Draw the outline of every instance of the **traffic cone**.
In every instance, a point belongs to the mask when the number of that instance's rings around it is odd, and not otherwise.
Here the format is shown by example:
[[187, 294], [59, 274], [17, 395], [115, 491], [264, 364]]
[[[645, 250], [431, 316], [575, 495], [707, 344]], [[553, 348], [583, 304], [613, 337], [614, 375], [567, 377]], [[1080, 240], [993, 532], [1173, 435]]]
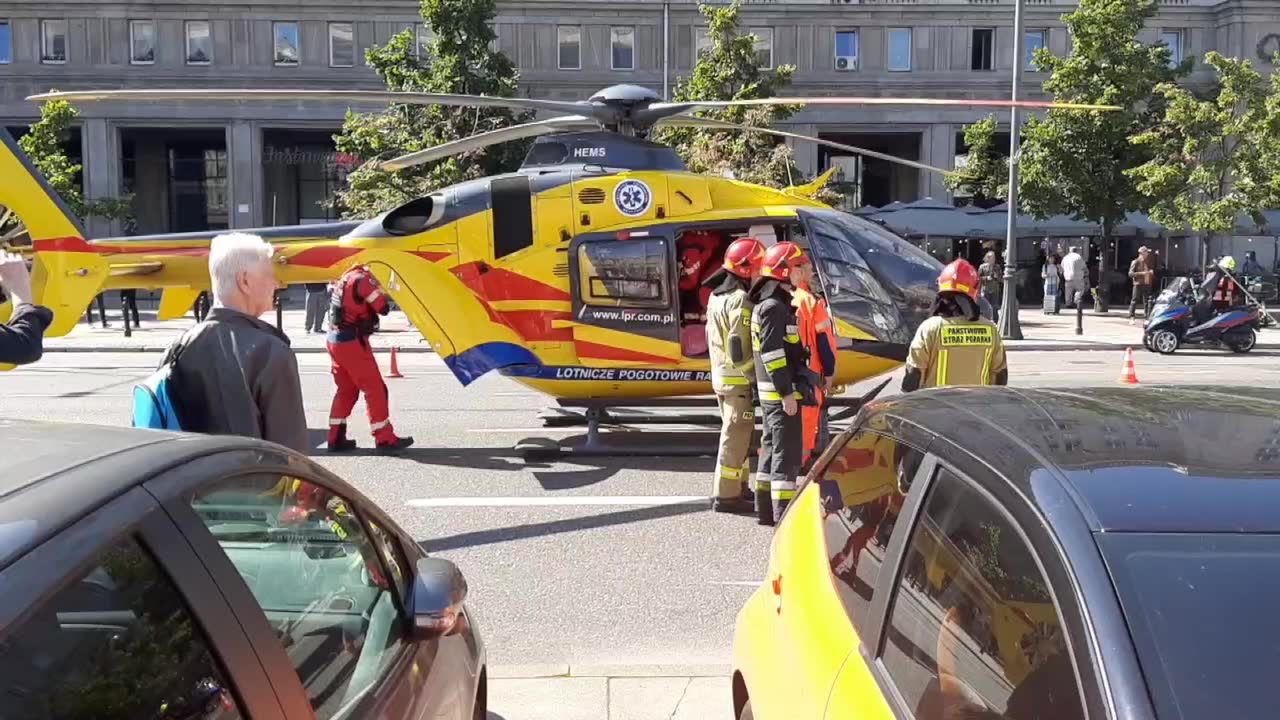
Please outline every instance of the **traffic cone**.
[[398, 368], [398, 348], [394, 345], [391, 350], [390, 365], [390, 369], [388, 377], [393, 378], [402, 378], [404, 377], [400, 372]]
[[1132, 350], [1132, 348], [1127, 348], [1125, 353], [1123, 366], [1119, 382], [1125, 384], [1139, 384], [1136, 374]]

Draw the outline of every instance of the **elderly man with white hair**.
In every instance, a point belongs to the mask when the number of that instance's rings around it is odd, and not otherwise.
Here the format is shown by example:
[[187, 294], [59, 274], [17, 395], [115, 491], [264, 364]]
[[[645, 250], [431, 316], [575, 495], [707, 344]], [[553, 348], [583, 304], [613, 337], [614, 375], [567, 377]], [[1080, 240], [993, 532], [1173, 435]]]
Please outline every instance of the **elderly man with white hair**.
[[220, 234], [212, 240], [209, 257], [213, 307], [204, 320], [185, 333], [169, 349], [161, 364], [172, 363], [170, 393], [183, 430], [213, 434], [240, 435], [265, 439], [302, 452], [310, 451], [297, 362], [287, 337], [272, 325], [257, 318], [272, 308], [277, 285], [271, 259], [274, 249], [259, 236], [241, 233]]

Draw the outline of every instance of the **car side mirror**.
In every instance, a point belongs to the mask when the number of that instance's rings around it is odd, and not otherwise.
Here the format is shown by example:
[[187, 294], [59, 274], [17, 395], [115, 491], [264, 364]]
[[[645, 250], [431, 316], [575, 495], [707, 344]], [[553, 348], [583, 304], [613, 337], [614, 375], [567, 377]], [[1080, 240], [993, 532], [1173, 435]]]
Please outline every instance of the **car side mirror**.
[[428, 639], [456, 633], [464, 626], [465, 619], [462, 615], [462, 607], [467, 594], [467, 583], [461, 571], [450, 561], [438, 558], [424, 558], [417, 561], [412, 596], [412, 604], [415, 638]]

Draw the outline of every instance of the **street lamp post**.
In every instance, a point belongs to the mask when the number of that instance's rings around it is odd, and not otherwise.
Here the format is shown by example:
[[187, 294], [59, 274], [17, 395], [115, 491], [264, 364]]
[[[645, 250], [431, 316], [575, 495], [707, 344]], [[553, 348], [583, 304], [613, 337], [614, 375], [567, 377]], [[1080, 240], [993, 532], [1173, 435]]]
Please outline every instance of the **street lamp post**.
[[[1019, 307], [1016, 292], [1017, 230], [1019, 169], [1020, 161], [1020, 131], [1019, 108], [1015, 106], [1011, 108], [1011, 135], [1007, 232], [1004, 269], [1004, 289], [999, 322], [999, 328], [1002, 338], [1020, 340], [1022, 336], [1018, 316]], [[1024, 45], [1023, 0], [1015, 0], [1014, 37], [1014, 61], [1011, 99], [1015, 102], [1019, 100], [1022, 75]]]

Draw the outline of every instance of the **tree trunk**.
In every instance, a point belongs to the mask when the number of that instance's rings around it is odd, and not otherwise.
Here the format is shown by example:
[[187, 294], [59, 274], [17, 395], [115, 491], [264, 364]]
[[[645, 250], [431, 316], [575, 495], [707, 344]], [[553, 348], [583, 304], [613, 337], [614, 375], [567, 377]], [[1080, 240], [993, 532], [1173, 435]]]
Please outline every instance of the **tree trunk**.
[[1113, 224], [1110, 219], [1104, 219], [1102, 226], [1102, 236], [1099, 250], [1098, 267], [1098, 278], [1095, 296], [1095, 313], [1107, 313], [1109, 306], [1111, 284], [1109, 276], [1110, 269], [1109, 254]]

